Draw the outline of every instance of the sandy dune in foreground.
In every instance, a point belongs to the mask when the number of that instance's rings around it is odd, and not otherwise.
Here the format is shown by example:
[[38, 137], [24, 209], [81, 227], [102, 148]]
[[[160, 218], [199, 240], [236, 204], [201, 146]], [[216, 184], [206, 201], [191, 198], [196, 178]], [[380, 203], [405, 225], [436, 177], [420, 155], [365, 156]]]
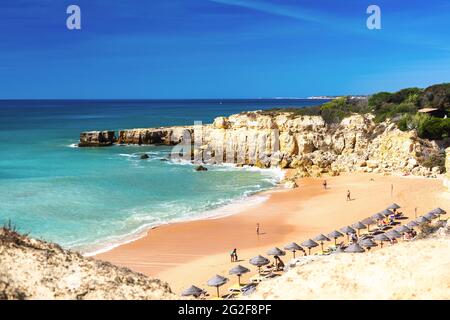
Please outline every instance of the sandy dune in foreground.
[[[299, 180], [299, 189], [270, 192], [266, 202], [229, 217], [174, 224], [150, 230], [147, 236], [139, 240], [119, 247], [96, 257], [166, 281], [176, 293], [193, 284], [208, 289], [211, 293], [216, 290], [206, 286], [206, 281], [216, 274], [228, 276], [228, 270], [237, 264], [230, 262], [229, 252], [237, 247], [240, 261], [238, 263], [250, 268], [253, 275], [257, 269], [249, 264], [248, 260], [258, 254], [264, 255], [267, 250], [274, 246], [282, 247], [292, 241], [299, 243], [320, 233], [326, 233], [361, 220], [380, 211], [393, 202], [399, 203], [409, 217], [414, 218], [416, 207], [418, 214], [423, 214], [438, 206], [448, 210], [450, 206], [450, 195], [444, 189], [440, 180], [432, 179], [364, 174], [349, 174], [336, 177], [328, 178], [329, 190], [322, 190], [322, 179], [307, 179]], [[256, 236], [255, 228], [259, 221], [263, 235]], [[346, 202], [346, 193], [349, 188], [352, 194], [353, 201]], [[427, 268], [428, 262], [423, 260], [423, 268]], [[391, 185], [393, 185], [393, 196], [391, 196]], [[232, 277], [230, 284], [237, 281]], [[226, 286], [221, 291], [225, 292]]]
[[409, 243], [403, 243], [370, 253], [360, 254], [339, 254], [327, 257], [323, 257], [306, 265], [295, 268], [287, 272], [284, 276], [272, 281], [268, 281], [260, 285], [255, 294], [250, 297], [254, 299], [450, 299], [450, 238], [420, 240]]

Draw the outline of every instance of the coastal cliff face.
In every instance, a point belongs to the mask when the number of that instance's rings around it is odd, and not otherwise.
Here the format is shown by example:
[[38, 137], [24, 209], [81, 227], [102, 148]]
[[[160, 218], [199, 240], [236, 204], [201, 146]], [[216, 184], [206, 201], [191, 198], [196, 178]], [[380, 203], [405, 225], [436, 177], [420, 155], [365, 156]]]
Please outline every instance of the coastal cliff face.
[[62, 249], [58, 245], [29, 238], [6, 228], [0, 228], [0, 299], [104, 299], [108, 300], [115, 299], [177, 299], [167, 284], [156, 279], [152, 279], [125, 268], [120, 268], [108, 263], [92, 259], [84, 258], [80, 254]]
[[212, 124], [190, 127], [176, 127], [152, 129], [136, 129], [119, 131], [118, 144], [147, 144], [184, 145], [184, 150], [188, 150], [187, 159], [210, 164], [227, 163], [234, 163], [239, 166], [252, 165], [263, 168], [277, 167], [297, 169], [296, 178], [303, 176], [319, 176], [324, 173], [336, 175], [340, 172], [363, 172], [386, 173], [393, 172], [425, 176], [437, 176], [444, 168], [428, 160], [442, 157], [438, 145], [434, 142], [418, 138], [416, 131], [404, 132], [399, 130], [395, 124], [387, 122], [375, 123], [372, 115], [354, 115], [344, 119], [338, 124], [328, 124], [319, 116], [297, 116], [287, 113], [248, 112], [224, 117], [217, 117]]
[[294, 117], [289, 114], [269, 115], [254, 113], [248, 113], [222, 118], [217, 118], [212, 126], [205, 126], [202, 144], [213, 150], [232, 148], [235, 155], [234, 161], [239, 164], [251, 164], [250, 155], [254, 155], [256, 160], [253, 164], [260, 167], [270, 167], [275, 166], [298, 169], [299, 175], [308, 176], [317, 176], [323, 173], [333, 173], [358, 171], [369, 172], [398, 172], [419, 175], [431, 175], [439, 173], [441, 169], [437, 167], [431, 170], [423, 166], [429, 156], [439, 156], [439, 148], [435, 143], [418, 138], [415, 132], [403, 132], [396, 128], [395, 124], [383, 123], [375, 124], [371, 115], [362, 116], [356, 115], [346, 118], [339, 124], [335, 125], [326, 124], [322, 118], [317, 116], [302, 116]]
[[146, 129], [139, 129], [125, 130], [119, 131], [118, 144], [129, 144], [146, 145], [153, 144], [172, 145], [176, 145], [182, 142], [183, 138], [187, 138], [191, 136], [192, 132], [192, 127], [164, 127], [166, 128]]

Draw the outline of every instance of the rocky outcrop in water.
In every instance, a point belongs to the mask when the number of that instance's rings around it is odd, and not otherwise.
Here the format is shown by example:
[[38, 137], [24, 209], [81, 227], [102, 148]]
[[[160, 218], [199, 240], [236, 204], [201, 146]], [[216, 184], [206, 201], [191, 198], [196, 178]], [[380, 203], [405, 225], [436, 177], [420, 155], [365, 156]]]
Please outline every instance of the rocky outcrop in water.
[[84, 132], [80, 134], [80, 141], [78, 145], [80, 147], [99, 147], [110, 146], [114, 144], [115, 140], [115, 132], [113, 131], [93, 131], [89, 132]]
[[134, 129], [126, 130], [119, 131], [118, 140], [118, 144], [126, 144], [149, 145], [174, 145], [178, 144], [182, 141], [184, 137], [190, 136], [192, 133], [192, 127], [166, 127], [164, 128]]
[[65, 250], [55, 244], [33, 239], [19, 234], [8, 228], [0, 228], [0, 299], [104, 299], [108, 300], [115, 299], [176, 299], [168, 284], [156, 279], [152, 279], [125, 268], [120, 268], [108, 263], [84, 257], [77, 253]]

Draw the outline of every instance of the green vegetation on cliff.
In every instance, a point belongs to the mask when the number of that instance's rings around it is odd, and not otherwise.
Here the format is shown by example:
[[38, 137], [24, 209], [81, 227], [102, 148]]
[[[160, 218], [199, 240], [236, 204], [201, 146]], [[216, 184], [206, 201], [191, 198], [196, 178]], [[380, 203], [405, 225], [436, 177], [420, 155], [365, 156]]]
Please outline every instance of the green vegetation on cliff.
[[[320, 115], [329, 124], [340, 122], [344, 118], [356, 113], [361, 114], [371, 113], [375, 115], [375, 122], [381, 122], [389, 119], [397, 123], [400, 129], [404, 131], [415, 129], [421, 138], [437, 140], [448, 138], [450, 137], [450, 83], [431, 86], [425, 89], [415, 88], [406, 88], [394, 93], [386, 92], [382, 92], [374, 94], [367, 99], [353, 99], [350, 97], [341, 97], [319, 106], [300, 108], [280, 109], [265, 111], [265, 113], [279, 111], [287, 111], [297, 115]], [[432, 108], [436, 109], [434, 115], [417, 112], [424, 108]], [[440, 114], [443, 117], [435, 117], [436, 113]]]

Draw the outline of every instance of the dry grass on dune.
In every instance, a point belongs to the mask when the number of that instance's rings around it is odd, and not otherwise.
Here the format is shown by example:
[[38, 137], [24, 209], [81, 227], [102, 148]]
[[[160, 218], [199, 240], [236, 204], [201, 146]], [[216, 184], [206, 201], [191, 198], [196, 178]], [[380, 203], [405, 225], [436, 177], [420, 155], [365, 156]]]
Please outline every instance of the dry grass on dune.
[[9, 226], [0, 229], [0, 300], [5, 299], [151, 299], [174, 299], [178, 297], [173, 294], [167, 284], [159, 280], [149, 278], [125, 268], [117, 267], [109, 263], [83, 257], [78, 253], [65, 250], [55, 244], [33, 239], [18, 233]]
[[430, 238], [396, 245], [364, 254], [339, 254], [319, 258], [305, 265], [294, 268], [278, 279], [261, 284], [251, 299], [258, 299], [400, 299], [450, 299], [450, 229], [448, 226], [439, 231], [437, 235]]

